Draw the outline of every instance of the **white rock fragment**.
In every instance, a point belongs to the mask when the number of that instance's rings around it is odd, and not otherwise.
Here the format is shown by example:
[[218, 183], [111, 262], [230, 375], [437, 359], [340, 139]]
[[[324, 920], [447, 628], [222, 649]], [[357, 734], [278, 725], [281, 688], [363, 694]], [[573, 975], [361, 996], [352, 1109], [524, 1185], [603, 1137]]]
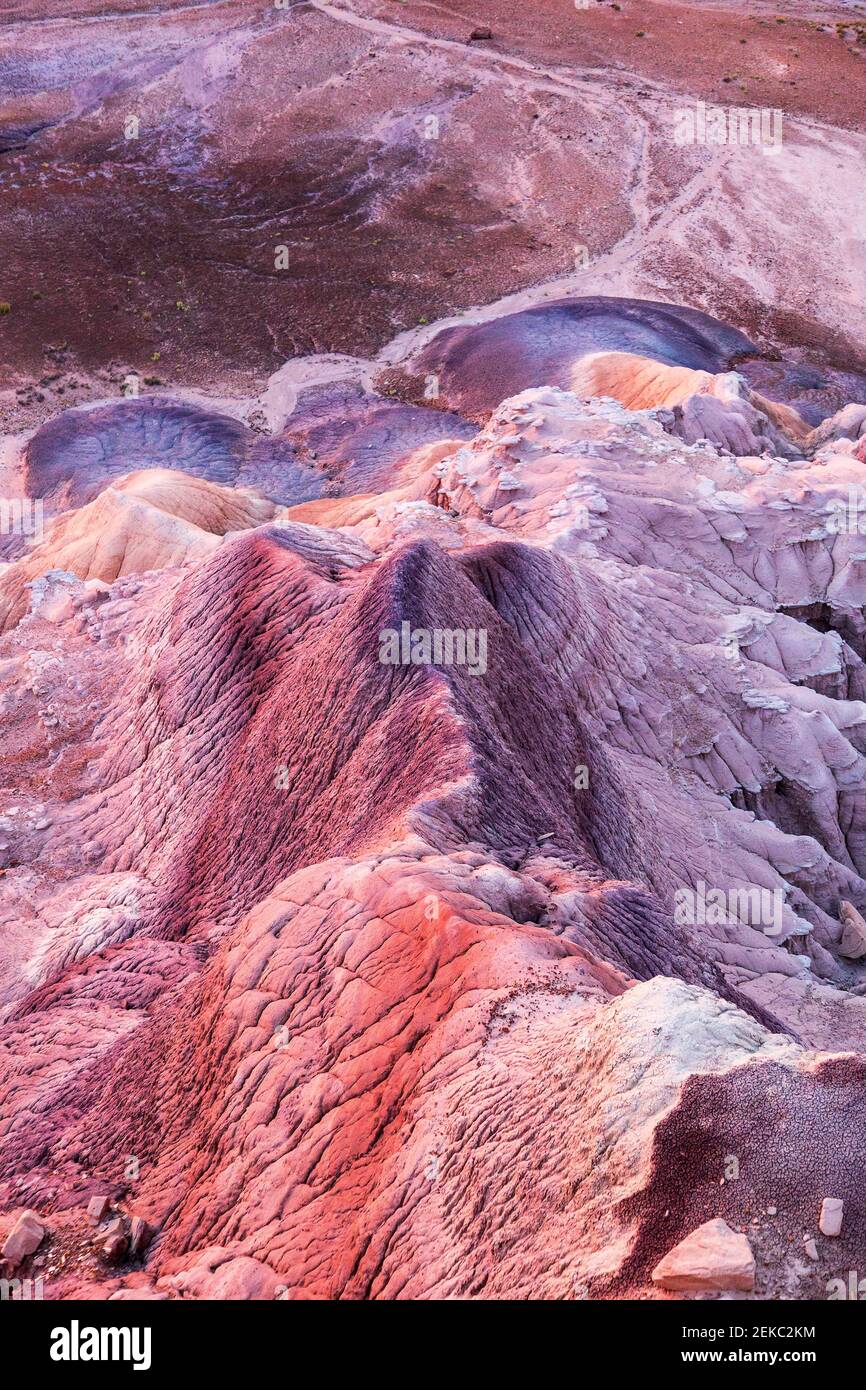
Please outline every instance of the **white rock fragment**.
[[822, 1234], [829, 1237], [838, 1237], [841, 1231], [843, 1214], [843, 1200], [835, 1198], [825, 1197], [822, 1203], [819, 1221], [819, 1228]]
[[782, 713], [787, 713], [790, 709], [790, 704], [780, 697], [771, 695], [765, 692], [754, 689], [744, 691], [742, 697], [745, 704], [750, 708], [771, 710]]

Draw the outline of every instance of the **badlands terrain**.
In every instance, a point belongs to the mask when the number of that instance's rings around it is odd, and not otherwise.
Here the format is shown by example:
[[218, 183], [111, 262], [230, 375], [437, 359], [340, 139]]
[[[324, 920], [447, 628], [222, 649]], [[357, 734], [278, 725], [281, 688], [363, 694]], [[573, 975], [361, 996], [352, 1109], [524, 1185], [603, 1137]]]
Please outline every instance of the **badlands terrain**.
[[15, 1296], [54, 1299], [826, 1299], [866, 1262], [866, 329], [866, 4], [515, 0], [0, 0], [0, 1276]]

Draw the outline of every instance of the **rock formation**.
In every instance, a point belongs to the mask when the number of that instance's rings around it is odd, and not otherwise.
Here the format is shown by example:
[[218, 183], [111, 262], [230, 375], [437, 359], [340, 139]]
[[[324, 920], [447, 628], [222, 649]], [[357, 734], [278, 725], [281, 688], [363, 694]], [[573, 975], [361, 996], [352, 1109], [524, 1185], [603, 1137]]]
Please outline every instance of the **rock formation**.
[[734, 1233], [724, 1220], [716, 1219], [707, 1222], [686, 1237], [658, 1263], [652, 1274], [653, 1282], [666, 1289], [677, 1291], [727, 1291], [732, 1290], [753, 1291], [755, 1279], [755, 1261], [745, 1235]]
[[[796, 20], [798, 51], [764, 18], [695, 3], [652, 6], [653, 44], [623, 36], [619, 7], [539, 4], [528, 27], [509, 0], [491, 0], [483, 37], [471, 6], [308, 1], [285, 12], [246, 0], [197, 7], [82, 3], [43, 32], [43, 0], [18, 0], [0, 37], [0, 72], [17, 76], [0, 116], [2, 362], [0, 482], [0, 1277], [44, 1278], [47, 1299], [813, 1299], [866, 1263], [862, 1155], [866, 1134], [866, 366], [857, 297], [863, 109], [841, 88], [863, 55], [822, 25]], [[730, 68], [746, 37], [764, 98], [792, 132], [778, 151], [681, 147], [666, 136], [678, 103], [713, 99], [688, 47], [707, 32]], [[792, 189], [809, 238], [793, 241]], [[815, 86], [822, 60], [841, 90]]]

